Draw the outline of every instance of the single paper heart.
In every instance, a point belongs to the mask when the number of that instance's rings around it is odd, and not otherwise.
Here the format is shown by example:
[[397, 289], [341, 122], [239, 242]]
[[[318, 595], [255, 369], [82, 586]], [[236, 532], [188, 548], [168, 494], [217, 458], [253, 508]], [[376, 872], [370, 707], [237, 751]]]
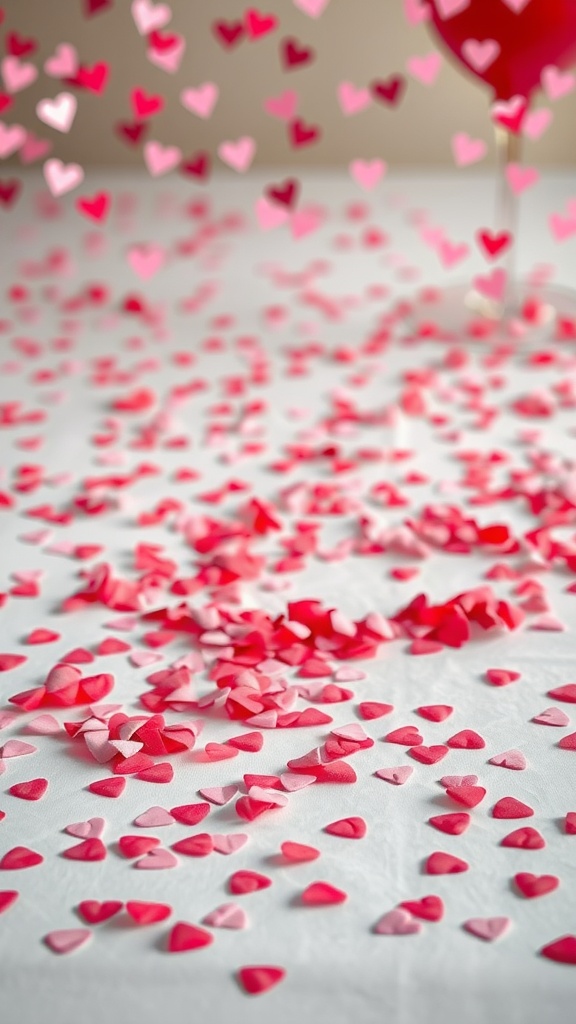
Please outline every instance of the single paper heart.
[[383, 935], [404, 935], [417, 934], [422, 931], [422, 924], [414, 918], [408, 910], [400, 908], [395, 908], [382, 916], [376, 924], [373, 929], [376, 934]]

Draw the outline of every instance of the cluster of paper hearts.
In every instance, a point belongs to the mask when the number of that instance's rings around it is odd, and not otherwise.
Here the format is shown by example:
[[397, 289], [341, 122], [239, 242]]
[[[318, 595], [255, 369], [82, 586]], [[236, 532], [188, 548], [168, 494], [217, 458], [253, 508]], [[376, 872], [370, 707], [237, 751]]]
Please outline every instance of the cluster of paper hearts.
[[40, 707], [69, 707], [79, 704], [88, 704], [101, 700], [109, 694], [114, 686], [114, 677], [107, 672], [88, 677], [83, 677], [81, 671], [74, 665], [63, 663], [55, 666], [49, 671], [44, 684], [14, 695], [9, 698], [11, 702], [26, 711], [34, 710]]

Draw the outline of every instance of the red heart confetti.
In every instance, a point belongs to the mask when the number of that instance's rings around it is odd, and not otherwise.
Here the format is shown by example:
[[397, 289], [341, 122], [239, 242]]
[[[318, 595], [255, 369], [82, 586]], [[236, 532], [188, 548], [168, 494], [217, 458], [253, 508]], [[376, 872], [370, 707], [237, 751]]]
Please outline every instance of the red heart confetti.
[[301, 895], [301, 901], [306, 906], [323, 906], [336, 905], [345, 902], [348, 894], [329, 883], [320, 881], [309, 884]]
[[284, 968], [276, 966], [246, 966], [239, 969], [238, 974], [238, 980], [245, 992], [251, 995], [259, 995], [269, 990], [279, 983], [284, 979], [286, 972]]
[[504, 797], [496, 803], [492, 809], [492, 817], [508, 819], [529, 817], [534, 815], [533, 809], [527, 805], [513, 797]]
[[324, 831], [332, 835], [343, 838], [356, 839], [361, 839], [366, 835], [367, 831], [366, 821], [359, 817], [351, 817], [335, 821], [325, 826]]
[[557, 877], [550, 875], [537, 876], [531, 873], [521, 872], [514, 876], [515, 885], [525, 898], [532, 898], [548, 894], [558, 888], [559, 884], [559, 880]]
[[178, 922], [173, 926], [168, 937], [167, 944], [167, 950], [171, 953], [177, 953], [197, 950], [210, 945], [213, 941], [213, 936], [204, 929], [186, 922]]
[[0, 860], [0, 870], [18, 870], [33, 867], [42, 863], [44, 859], [40, 854], [25, 847], [21, 846], [17, 846], [6, 852]]
[[468, 870], [469, 866], [466, 861], [451, 854], [438, 851], [431, 854], [427, 859], [425, 867], [425, 873], [434, 875], [460, 873]]
[[566, 935], [549, 943], [540, 949], [540, 953], [542, 956], [558, 963], [576, 965], [576, 936], [570, 935]]
[[123, 907], [123, 903], [119, 901], [105, 901], [101, 902], [94, 900], [84, 900], [79, 903], [77, 908], [80, 915], [87, 923], [92, 925], [102, 923], [110, 919], [120, 912]]
[[134, 922], [141, 926], [148, 925], [160, 922], [164, 920], [171, 915], [172, 909], [169, 905], [155, 902], [128, 900], [126, 904], [126, 910]]
[[240, 870], [231, 875], [228, 881], [228, 887], [230, 892], [235, 895], [245, 894], [255, 892], [269, 887], [272, 883], [271, 879], [257, 872], [249, 870]]

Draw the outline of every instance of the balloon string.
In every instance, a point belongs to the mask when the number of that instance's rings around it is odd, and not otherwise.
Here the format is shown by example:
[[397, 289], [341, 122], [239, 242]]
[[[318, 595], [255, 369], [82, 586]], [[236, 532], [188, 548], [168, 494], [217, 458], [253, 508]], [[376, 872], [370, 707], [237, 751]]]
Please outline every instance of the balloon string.
[[507, 275], [507, 279], [502, 313], [503, 319], [517, 312], [515, 303], [516, 287], [516, 254], [519, 213], [517, 200], [509, 183], [507, 173], [509, 165], [517, 161], [520, 153], [520, 141], [519, 136], [496, 126], [496, 139], [498, 163], [498, 180], [496, 222], [498, 231], [511, 233], [512, 243], [509, 249], [505, 267]]

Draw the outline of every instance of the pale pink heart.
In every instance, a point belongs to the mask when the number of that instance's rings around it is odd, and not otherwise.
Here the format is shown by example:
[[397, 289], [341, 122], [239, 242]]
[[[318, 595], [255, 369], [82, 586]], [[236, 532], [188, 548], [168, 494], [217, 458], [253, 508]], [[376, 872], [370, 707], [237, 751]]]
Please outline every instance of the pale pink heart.
[[64, 92], [57, 95], [54, 100], [48, 99], [43, 99], [38, 102], [36, 106], [36, 112], [39, 119], [52, 128], [66, 134], [72, 126], [77, 110], [77, 99], [73, 94]]
[[298, 94], [292, 90], [287, 90], [276, 97], [271, 97], [265, 100], [264, 107], [267, 113], [282, 120], [289, 121], [293, 119], [297, 111], [298, 99]]
[[[566, 631], [567, 627], [559, 618], [551, 614], [542, 614], [531, 621], [529, 628], [533, 630], [558, 632], [562, 631]], [[576, 221], [576, 217], [571, 217], [572, 225], [572, 229], [569, 233], [569, 237], [573, 232]]]
[[471, 138], [467, 133], [462, 132], [454, 135], [452, 141], [452, 151], [456, 165], [460, 167], [467, 166], [481, 160], [486, 156], [487, 146], [483, 140]]
[[475, 936], [489, 942], [497, 940], [507, 932], [511, 924], [511, 920], [507, 917], [495, 917], [491, 918], [475, 918], [467, 920], [463, 925], [464, 929]]
[[286, 807], [288, 803], [288, 797], [277, 790], [272, 790], [266, 789], [257, 785], [253, 785], [248, 790], [248, 794], [249, 798], [257, 802], [267, 803], [282, 808]]
[[86, 745], [91, 755], [98, 763], [102, 764], [106, 763], [116, 756], [116, 750], [111, 744], [108, 739], [108, 730], [106, 729], [101, 732], [95, 731], [87, 733], [84, 737]]
[[387, 166], [384, 161], [377, 159], [367, 161], [356, 159], [350, 163], [349, 167], [350, 173], [354, 181], [362, 188], [369, 191], [375, 188], [382, 179], [387, 170]]
[[25, 732], [29, 734], [38, 735], [49, 735], [59, 733], [62, 728], [55, 718], [49, 714], [42, 714], [29, 721], [25, 727]]
[[489, 759], [489, 763], [498, 766], [513, 770], [524, 770], [527, 766], [526, 758], [522, 752], [516, 749], [512, 749], [501, 754], [497, 755]]
[[330, 1], [331, 0], [293, 0], [296, 7], [309, 16], [313, 18], [317, 18], [321, 16]]
[[470, 6], [471, 0], [436, 0], [436, 7], [439, 15], [443, 20], [447, 20], [464, 11]]
[[473, 279], [473, 286], [481, 295], [488, 299], [499, 303], [503, 300], [507, 281], [507, 274], [505, 270], [501, 268], [497, 268], [488, 275], [479, 275]]
[[412, 26], [416, 26], [429, 19], [430, 15], [430, 10], [424, 0], [403, 0], [404, 8], [404, 15], [408, 23]]
[[16, 152], [24, 143], [27, 135], [26, 130], [19, 124], [7, 125], [0, 121], [0, 159], [7, 158]]
[[112, 620], [109, 620], [105, 625], [107, 628], [119, 631], [130, 631], [134, 629], [138, 623], [136, 616], [125, 615], [127, 616], [120, 616]]
[[17, 717], [15, 713], [8, 711], [0, 711], [0, 731], [13, 723]]
[[145, 856], [136, 861], [135, 868], [143, 870], [161, 870], [175, 868], [179, 863], [178, 858], [169, 850], [160, 847], [156, 847], [148, 852]]
[[60, 954], [69, 954], [84, 945], [92, 937], [92, 932], [88, 929], [77, 928], [75, 929], [69, 929], [52, 931], [44, 937], [45, 944], [54, 952]]
[[33, 132], [29, 131], [24, 144], [17, 155], [23, 164], [34, 164], [37, 160], [41, 160], [51, 152], [52, 144], [47, 138], [38, 138]]
[[285, 790], [289, 792], [295, 792], [308, 787], [316, 782], [316, 778], [317, 777], [298, 773], [285, 772], [280, 775], [281, 782]]
[[442, 245], [445, 240], [445, 235], [443, 229], [434, 227], [426, 226], [421, 230], [420, 235], [423, 241], [428, 245], [434, 249], [438, 249]]
[[508, 184], [515, 195], [519, 195], [523, 192], [537, 183], [540, 177], [539, 173], [535, 168], [529, 167], [522, 167], [519, 163], [509, 163], [506, 169], [506, 176]]
[[[166, 256], [164, 248], [156, 245], [132, 246], [128, 252], [128, 263], [132, 270], [143, 280], [148, 280], [157, 273], [164, 264]], [[160, 659], [154, 651], [132, 651], [129, 656], [131, 662], [137, 667], [143, 667], [155, 662]]]
[[153, 806], [134, 819], [134, 824], [139, 827], [152, 828], [167, 826], [175, 823], [175, 820], [169, 811], [159, 806]]
[[61, 43], [56, 48], [54, 55], [46, 60], [44, 64], [44, 70], [47, 75], [51, 77], [62, 78], [71, 78], [75, 76], [79, 68], [78, 55], [77, 51], [73, 45], [65, 43]]
[[323, 215], [319, 208], [314, 206], [303, 207], [293, 213], [290, 220], [290, 227], [292, 235], [295, 239], [299, 239], [317, 230], [322, 226], [324, 219]]
[[440, 54], [436, 52], [432, 52], [423, 57], [415, 56], [409, 58], [406, 65], [408, 71], [410, 75], [422, 84], [426, 86], [432, 86], [436, 80], [441, 69], [442, 63], [442, 58]]
[[552, 111], [546, 107], [526, 113], [522, 128], [522, 133], [528, 138], [533, 141], [539, 140], [549, 127], [552, 122], [554, 116]]
[[414, 769], [410, 766], [398, 766], [396, 767], [379, 769], [375, 773], [376, 776], [395, 785], [404, 785], [413, 773]]
[[362, 726], [358, 723], [352, 723], [347, 725], [337, 727], [331, 730], [331, 734], [342, 739], [354, 742], [363, 742], [369, 738]]
[[184, 54], [186, 46], [186, 40], [179, 35], [173, 47], [169, 50], [158, 50], [151, 48], [147, 51], [148, 60], [155, 65], [168, 73], [175, 73], [179, 70]]
[[462, 54], [473, 69], [480, 73], [484, 72], [487, 68], [491, 66], [498, 57], [501, 51], [500, 43], [493, 39], [489, 39], [481, 41], [474, 39], [467, 39], [462, 46]]
[[272, 230], [286, 223], [289, 219], [290, 215], [288, 209], [276, 203], [272, 202], [262, 195], [257, 201], [255, 205], [256, 217], [260, 228], [265, 231]]
[[219, 94], [218, 86], [212, 82], [206, 82], [196, 88], [188, 88], [183, 90], [180, 94], [180, 99], [182, 104], [186, 109], [200, 117], [206, 119], [210, 117], [216, 104]]
[[362, 680], [367, 678], [366, 674], [363, 670], [351, 667], [344, 667], [337, 670], [334, 674], [334, 680], [337, 682], [350, 682]]
[[422, 925], [420, 921], [415, 920], [410, 912], [402, 908], [395, 908], [382, 916], [374, 927], [374, 932], [381, 935], [403, 935], [418, 934], [422, 929]]
[[215, 851], [224, 855], [230, 855], [239, 851], [248, 842], [249, 836], [243, 833], [237, 833], [233, 834], [213, 834], [212, 837]]
[[37, 748], [31, 744], [15, 739], [9, 739], [0, 749], [0, 758], [7, 759], [14, 757], [29, 755], [37, 752]]
[[67, 555], [71, 555], [74, 550], [75, 545], [71, 541], [59, 540], [49, 545], [49, 546], [46, 550], [51, 553]]
[[104, 721], [117, 711], [122, 709], [122, 704], [98, 704], [96, 705], [90, 705], [89, 710], [93, 716]]
[[64, 831], [69, 834], [79, 838], [100, 838], [104, 831], [106, 824], [105, 818], [95, 817], [83, 822], [74, 823], [66, 826]]
[[38, 582], [44, 575], [44, 570], [19, 570], [21, 571], [16, 571], [11, 574], [14, 579], [18, 582], [26, 583], [29, 582]]
[[0, 62], [0, 68], [5, 86], [7, 92], [12, 94], [25, 89], [34, 83], [38, 76], [38, 71], [36, 67], [30, 63], [24, 63], [14, 56], [8, 55]]
[[256, 144], [254, 139], [248, 136], [244, 136], [235, 141], [225, 141], [218, 146], [218, 153], [222, 161], [241, 174], [248, 169], [252, 162], [255, 154]]
[[213, 927], [232, 929], [245, 929], [248, 925], [248, 916], [242, 907], [232, 902], [223, 904], [208, 914], [203, 919], [203, 923]]
[[547, 709], [533, 718], [533, 721], [540, 724], [557, 727], [565, 727], [570, 724], [570, 720], [567, 714], [559, 708], [552, 707]]
[[541, 84], [548, 98], [552, 101], [562, 98], [572, 92], [576, 86], [576, 76], [568, 72], [562, 73], [555, 65], [550, 65], [543, 69], [541, 77]]
[[178, 146], [165, 146], [155, 140], [151, 140], [144, 144], [144, 160], [150, 174], [155, 177], [165, 174], [177, 167], [182, 158], [182, 152]]
[[324, 763], [322, 756], [321, 748], [313, 748], [312, 750], [298, 758], [292, 759], [290, 763], [292, 767], [297, 768], [315, 767]]
[[554, 238], [558, 242], [562, 242], [566, 240], [576, 233], [576, 216], [571, 216], [565, 217], [556, 213], [551, 215], [549, 220], [550, 228]]
[[442, 239], [438, 248], [438, 252], [443, 265], [446, 269], [450, 269], [467, 258], [470, 254], [470, 248], [464, 243], [453, 243], [446, 239]]
[[212, 803], [222, 806], [226, 804], [236, 796], [239, 791], [237, 786], [234, 785], [221, 787], [210, 787], [198, 790], [199, 794]]
[[371, 101], [371, 96], [369, 90], [365, 88], [358, 88], [352, 83], [348, 81], [344, 81], [338, 85], [337, 93], [340, 106], [344, 115], [349, 116], [358, 113], [370, 105]]
[[110, 740], [110, 744], [115, 750], [118, 753], [124, 758], [128, 758], [139, 752], [142, 748], [143, 744], [139, 742], [126, 740]]
[[464, 776], [445, 776], [440, 779], [440, 784], [445, 788], [456, 788], [459, 786], [476, 786], [479, 781], [477, 775], [468, 775]]
[[32, 544], [43, 544], [50, 540], [53, 535], [52, 531], [48, 529], [44, 530], [39, 530], [20, 535], [18, 539], [24, 542]]
[[171, 21], [172, 13], [171, 8], [166, 4], [161, 3], [157, 4], [153, 4], [150, 0], [133, 0], [131, 7], [132, 16], [138, 31], [142, 36], [146, 36], [153, 32], [162, 28]]
[[517, 14], [521, 13], [531, 0], [503, 0], [503, 2], [512, 12]]

